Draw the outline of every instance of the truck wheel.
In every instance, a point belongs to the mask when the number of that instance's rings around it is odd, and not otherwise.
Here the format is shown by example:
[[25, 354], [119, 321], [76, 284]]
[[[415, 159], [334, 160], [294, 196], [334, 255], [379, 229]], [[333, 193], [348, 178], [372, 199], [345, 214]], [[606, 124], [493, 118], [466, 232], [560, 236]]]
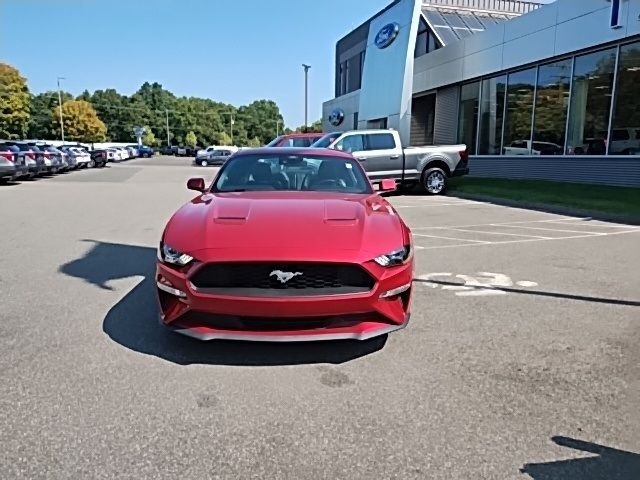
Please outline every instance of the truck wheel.
[[438, 195], [443, 193], [446, 191], [447, 183], [447, 175], [442, 169], [438, 168], [432, 168], [425, 171], [423, 175], [423, 187], [429, 195]]

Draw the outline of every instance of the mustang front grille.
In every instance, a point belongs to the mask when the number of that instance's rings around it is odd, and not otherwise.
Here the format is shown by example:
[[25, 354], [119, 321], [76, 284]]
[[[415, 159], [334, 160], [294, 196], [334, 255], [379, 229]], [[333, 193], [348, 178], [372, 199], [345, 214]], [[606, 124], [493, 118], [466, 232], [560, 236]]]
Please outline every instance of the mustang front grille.
[[369, 292], [376, 282], [367, 272], [357, 265], [350, 264], [288, 263], [270, 262], [268, 263], [209, 263], [196, 272], [190, 280], [196, 289], [205, 293], [244, 296], [309, 296], [360, 293]]

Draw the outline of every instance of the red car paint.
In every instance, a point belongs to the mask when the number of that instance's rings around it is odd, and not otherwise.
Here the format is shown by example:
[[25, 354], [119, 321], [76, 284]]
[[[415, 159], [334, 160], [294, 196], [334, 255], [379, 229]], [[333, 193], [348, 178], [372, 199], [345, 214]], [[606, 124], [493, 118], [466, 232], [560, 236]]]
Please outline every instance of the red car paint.
[[[384, 334], [404, 327], [409, 317], [414, 263], [412, 253], [402, 265], [382, 267], [373, 259], [407, 245], [412, 249], [411, 232], [389, 202], [372, 190], [368, 193], [356, 194], [330, 191], [253, 191], [227, 193], [216, 192], [209, 188], [178, 210], [166, 226], [162, 242], [195, 259], [185, 267], [178, 267], [158, 259], [156, 277], [161, 322], [178, 332], [205, 340], [222, 339], [289, 341], [340, 339], [365, 339]], [[339, 294], [304, 294], [304, 290], [278, 290], [267, 295], [229, 294], [197, 287], [192, 283], [205, 268], [240, 269], [266, 268], [264, 278], [278, 286], [274, 274], [281, 264], [283, 270], [294, 263], [302, 278], [315, 268], [330, 272], [340, 269], [371, 279], [369, 290]], [[278, 151], [293, 155], [307, 155], [354, 160], [351, 155], [336, 151], [287, 148], [251, 150], [245, 155]], [[402, 293], [383, 299], [380, 295], [400, 287], [406, 288]], [[240, 153], [229, 159], [227, 165], [244, 154]]]
[[322, 133], [294, 133], [292, 134], [284, 134], [276, 138], [269, 143], [266, 147], [290, 147], [297, 148], [308, 147], [316, 141], [325, 135]]

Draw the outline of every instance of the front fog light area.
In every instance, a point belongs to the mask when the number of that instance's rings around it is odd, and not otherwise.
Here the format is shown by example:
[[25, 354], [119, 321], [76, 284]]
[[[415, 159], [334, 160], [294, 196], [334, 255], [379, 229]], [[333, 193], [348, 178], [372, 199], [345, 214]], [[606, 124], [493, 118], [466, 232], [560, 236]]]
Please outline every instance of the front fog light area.
[[413, 284], [409, 283], [404, 285], [387, 291], [381, 294], [380, 297], [381, 299], [394, 297], [399, 295], [407, 291], [411, 288], [412, 285]]
[[181, 298], [185, 298], [187, 297], [186, 293], [180, 290], [173, 287], [167, 280], [162, 277], [160, 277], [157, 282], [157, 287], [161, 290], [174, 296]]

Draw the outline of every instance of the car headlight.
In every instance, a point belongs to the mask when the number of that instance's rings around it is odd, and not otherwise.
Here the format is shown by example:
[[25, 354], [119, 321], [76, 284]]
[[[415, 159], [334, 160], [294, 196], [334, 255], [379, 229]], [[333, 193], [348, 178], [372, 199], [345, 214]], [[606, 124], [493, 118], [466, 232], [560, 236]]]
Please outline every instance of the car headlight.
[[161, 242], [159, 250], [159, 256], [162, 261], [178, 266], [185, 266], [193, 260], [193, 257], [186, 254], [180, 252], [167, 245]]
[[374, 258], [375, 262], [384, 267], [390, 267], [404, 264], [411, 256], [411, 245], [406, 245], [399, 249], [393, 251], [389, 253]]

